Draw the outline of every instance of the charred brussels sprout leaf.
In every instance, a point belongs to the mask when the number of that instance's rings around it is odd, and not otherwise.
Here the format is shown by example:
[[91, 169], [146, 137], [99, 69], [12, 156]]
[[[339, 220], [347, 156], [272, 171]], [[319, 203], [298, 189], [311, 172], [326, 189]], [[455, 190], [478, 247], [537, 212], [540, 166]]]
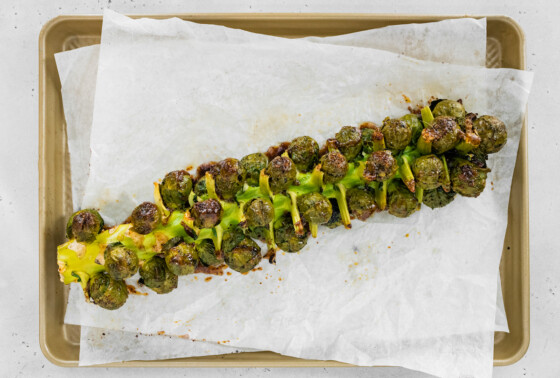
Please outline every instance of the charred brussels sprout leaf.
[[456, 195], [454, 191], [446, 192], [439, 186], [437, 189], [425, 191], [423, 195], [423, 204], [433, 209], [443, 207], [447, 205], [452, 202]]
[[290, 216], [283, 216], [280, 220], [276, 222], [274, 229], [275, 242], [279, 248], [286, 252], [296, 252], [302, 249], [306, 245], [309, 236], [309, 232], [304, 232], [303, 236], [296, 233]]
[[459, 123], [465, 118], [466, 112], [464, 106], [460, 102], [451, 100], [442, 100], [437, 103], [432, 112], [435, 117], [442, 116], [446, 116], [455, 118]]
[[412, 129], [409, 124], [399, 119], [386, 119], [383, 123], [381, 130], [384, 135], [385, 143], [388, 149], [395, 150], [403, 150], [411, 142], [412, 138]]
[[177, 287], [178, 281], [178, 276], [169, 270], [164, 259], [156, 256], [140, 265], [139, 273], [144, 284], [159, 294], [163, 294], [168, 293]]
[[473, 127], [481, 139], [481, 142], [479, 148], [483, 153], [488, 154], [494, 153], [500, 151], [507, 142], [507, 130], [505, 124], [497, 118], [492, 116], [485, 115], [473, 121]]
[[343, 225], [340, 210], [338, 206], [338, 202], [334, 199], [330, 199], [329, 201], [330, 201], [332, 209], [332, 213], [331, 217], [327, 223], [324, 225], [328, 227], [328, 228], [333, 229], [339, 226]]
[[216, 250], [212, 241], [207, 238], [196, 244], [196, 248], [199, 259], [207, 266], [213, 266], [220, 265], [223, 261], [222, 255], [218, 256], [216, 253]]
[[135, 252], [127, 248], [120, 243], [114, 243], [107, 246], [104, 253], [105, 267], [109, 275], [116, 280], [122, 280], [133, 276], [138, 269], [139, 260]]
[[268, 241], [269, 235], [269, 227], [255, 227], [251, 228], [248, 228], [246, 232], [247, 234], [250, 238], [258, 240], [264, 243]]
[[193, 184], [192, 176], [185, 170], [176, 170], [168, 173], [164, 178], [160, 187], [160, 192], [164, 203], [167, 208], [171, 210], [185, 210], [189, 205], [188, 200]]
[[166, 251], [165, 258], [166, 265], [170, 272], [176, 275], [186, 275], [194, 273], [199, 261], [199, 258], [194, 244], [181, 243]]
[[259, 227], [267, 227], [274, 218], [274, 208], [270, 200], [263, 198], [257, 198], [247, 203], [244, 211], [247, 222], [248, 227], [252, 228]]
[[453, 191], [463, 196], [470, 197], [478, 197], [483, 191], [485, 187], [488, 169], [479, 167], [473, 163], [462, 159], [455, 159], [453, 162], [453, 166], [450, 173], [450, 177]]
[[145, 235], [153, 231], [157, 226], [161, 220], [161, 217], [157, 207], [155, 204], [148, 202], [144, 202], [138, 206], [134, 209], [131, 215], [132, 230], [137, 233]]
[[303, 136], [293, 140], [288, 148], [288, 154], [300, 172], [307, 172], [311, 170], [317, 162], [319, 153], [319, 145], [314, 139], [308, 136]]
[[429, 190], [435, 189], [442, 184], [444, 172], [444, 166], [442, 161], [437, 156], [432, 154], [433, 155], [425, 155], [418, 158], [413, 162], [412, 169], [416, 182], [416, 186], [422, 189]]
[[260, 247], [251, 239], [244, 235], [243, 231], [239, 228], [235, 228], [224, 233], [222, 244], [225, 263], [232, 269], [240, 273], [244, 273], [249, 271], [259, 264], [262, 258]]
[[88, 282], [88, 287], [89, 296], [96, 305], [108, 310], [114, 310], [119, 308], [126, 302], [128, 295], [126, 284], [121, 280], [116, 280], [112, 278], [105, 272], [99, 272], [90, 278]]
[[194, 188], [194, 192], [196, 196], [201, 197], [202, 197], [207, 194], [206, 180], [204, 176], [197, 180], [195, 185]]
[[321, 224], [328, 222], [332, 215], [332, 205], [328, 199], [320, 193], [313, 192], [311, 193], [303, 194], [297, 198], [297, 204], [302, 218], [308, 223]]
[[215, 176], [215, 184], [217, 193], [225, 200], [229, 200], [234, 199], [237, 192], [243, 188], [244, 172], [240, 163], [237, 159], [232, 158], [228, 158], [219, 162], [217, 166], [217, 171]]
[[392, 178], [398, 172], [398, 163], [390, 151], [386, 150], [373, 152], [367, 160], [363, 174], [364, 179], [368, 181], [373, 181], [382, 182]]
[[365, 189], [356, 188], [348, 189], [346, 193], [349, 210], [351, 215], [357, 219], [364, 221], [368, 219], [376, 210], [375, 195], [369, 191]]
[[295, 183], [297, 174], [295, 163], [289, 157], [281, 156], [277, 156], [267, 165], [266, 173], [270, 178], [269, 182], [271, 190], [275, 193], [281, 192], [286, 190]]
[[66, 230], [67, 238], [70, 239], [74, 238], [80, 242], [91, 242], [95, 240], [97, 234], [103, 229], [104, 221], [98, 212], [94, 209], [84, 209], [73, 214], [68, 220]]
[[334, 183], [339, 181], [344, 178], [348, 170], [348, 161], [338, 150], [334, 150], [327, 153], [321, 157], [320, 161], [321, 167], [321, 171], [324, 173], [323, 180], [325, 184]]
[[456, 146], [460, 141], [463, 135], [463, 133], [460, 127], [453, 117], [445, 116], [440, 116], [435, 118], [429, 130], [432, 140], [432, 148], [435, 153], [440, 154], [450, 150]]
[[335, 136], [337, 141], [340, 152], [346, 157], [347, 161], [352, 161], [361, 153], [362, 147], [362, 139], [361, 132], [358, 128], [350, 126], [344, 126]]
[[223, 212], [223, 210], [219, 201], [214, 199], [209, 199], [195, 203], [191, 211], [191, 215], [194, 220], [194, 225], [199, 228], [212, 228], [220, 222]]
[[244, 175], [244, 179], [247, 184], [254, 186], [259, 186], [259, 176], [261, 171], [266, 168], [268, 163], [268, 159], [265, 154], [261, 153], [253, 153], [242, 158], [240, 162]]
[[402, 218], [408, 217], [418, 209], [418, 201], [415, 195], [408, 190], [403, 184], [398, 183], [393, 185], [389, 191], [388, 206], [388, 212], [392, 215]]

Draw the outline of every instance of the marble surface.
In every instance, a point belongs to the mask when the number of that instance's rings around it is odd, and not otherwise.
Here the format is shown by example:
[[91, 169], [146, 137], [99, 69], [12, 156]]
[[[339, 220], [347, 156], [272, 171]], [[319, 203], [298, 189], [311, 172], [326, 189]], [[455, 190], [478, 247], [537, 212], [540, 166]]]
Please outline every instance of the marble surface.
[[[560, 93], [560, 76], [558, 70], [560, 31], [556, 23], [560, 15], [560, 3], [541, 0], [526, 1], [512, 0], [506, 3], [485, 1], [455, 2], [401, 0], [397, 2], [325, 0], [265, 0], [261, 1], [195, 0], [144, 1], [140, 0], [2, 0], [0, 5], [0, 115], [0, 221], [1, 251], [3, 262], [0, 266], [0, 377], [70, 376], [91, 377], [119, 376], [134, 377], [162, 374], [152, 369], [108, 369], [104, 368], [66, 369], [52, 365], [42, 354], [38, 342], [38, 210], [38, 111], [38, 36], [42, 25], [55, 16], [63, 14], [99, 14], [107, 6], [119, 12], [131, 14], [189, 12], [357, 12], [380, 13], [501, 14], [514, 18], [525, 29], [528, 69], [536, 73], [529, 105], [530, 240], [531, 246], [531, 342], [527, 354], [513, 366], [493, 368], [495, 377], [560, 377], [560, 256], [558, 243], [554, 237], [560, 223], [555, 215], [560, 211], [560, 202], [554, 190], [560, 183], [560, 177], [554, 171], [560, 158], [560, 128], [552, 119]], [[195, 375], [201, 377], [232, 376], [255, 377], [329, 376], [366, 377], [427, 377], [427, 375], [400, 368], [245, 369], [167, 369], [164, 374], [171, 377]]]

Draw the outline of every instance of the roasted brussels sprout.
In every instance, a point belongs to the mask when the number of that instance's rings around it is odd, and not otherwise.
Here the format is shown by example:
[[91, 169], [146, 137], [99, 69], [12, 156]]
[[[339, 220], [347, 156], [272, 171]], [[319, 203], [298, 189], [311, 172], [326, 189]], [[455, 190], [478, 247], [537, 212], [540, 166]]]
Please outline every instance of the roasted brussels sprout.
[[442, 161], [435, 155], [431, 154], [432, 155], [425, 155], [420, 157], [415, 160], [412, 166], [412, 170], [414, 174], [416, 187], [426, 190], [432, 190], [442, 185], [444, 172], [444, 166]]
[[435, 118], [429, 130], [432, 137], [432, 146], [433, 152], [440, 154], [450, 150], [456, 146], [461, 140], [463, 133], [460, 127], [453, 117], [445, 116], [440, 116]]
[[332, 213], [331, 217], [327, 223], [324, 225], [328, 227], [328, 228], [333, 229], [339, 226], [343, 225], [341, 214], [338, 204], [338, 202], [334, 199], [329, 199], [332, 209]]
[[478, 197], [483, 191], [485, 187], [488, 169], [479, 167], [473, 163], [463, 159], [454, 159], [450, 174], [450, 177], [453, 191], [463, 196], [470, 197]]
[[327, 153], [321, 157], [320, 162], [321, 166], [321, 170], [324, 174], [323, 179], [324, 183], [328, 184], [337, 182], [344, 178], [348, 170], [348, 162], [344, 155], [337, 150], [332, 150]]
[[208, 200], [201, 201], [194, 204], [191, 210], [191, 215], [194, 221], [194, 226], [201, 228], [212, 228], [220, 222], [223, 212], [223, 210], [219, 201], [214, 199], [206, 199]]
[[362, 151], [366, 154], [371, 154], [372, 152], [381, 150], [385, 149], [385, 144], [383, 134], [378, 126], [371, 122], [367, 122], [360, 125], [362, 145]]
[[417, 210], [419, 206], [418, 201], [414, 194], [409, 191], [403, 184], [399, 183], [393, 183], [389, 189], [388, 202], [388, 212], [392, 215], [402, 218], [408, 217]]
[[194, 186], [194, 192], [196, 196], [201, 197], [207, 194], [206, 179], [203, 175], [202, 177], [197, 180]]
[[244, 175], [244, 181], [248, 184], [254, 186], [259, 186], [259, 180], [260, 172], [267, 167], [268, 163], [268, 159], [265, 154], [261, 153], [253, 153], [242, 158], [240, 162], [241, 167]]
[[500, 151], [507, 142], [507, 130], [505, 124], [497, 118], [493, 116], [484, 115], [476, 119], [473, 123], [473, 127], [481, 139], [481, 142], [479, 148], [483, 153], [488, 154], [494, 153]]
[[411, 140], [412, 143], [416, 143], [421, 134], [423, 127], [419, 117], [415, 114], [408, 114], [400, 118], [401, 120], [407, 124], [408, 124], [411, 129], [412, 133]]
[[465, 118], [466, 112], [464, 107], [461, 102], [450, 100], [440, 100], [433, 109], [432, 113], [433, 113], [434, 117], [442, 116], [446, 116], [455, 118], [459, 122]]
[[371, 154], [366, 163], [363, 174], [364, 179], [368, 181], [376, 181], [381, 182], [392, 178], [398, 172], [398, 163], [389, 150], [382, 150], [380, 151], [376, 151]]
[[165, 253], [165, 262], [170, 272], [176, 275], [186, 275], [194, 273], [199, 261], [198, 254], [194, 244], [188, 244], [183, 242], [169, 249]]
[[244, 273], [249, 271], [259, 264], [262, 258], [260, 247], [251, 239], [244, 235], [243, 231], [239, 228], [234, 228], [224, 233], [223, 237], [222, 246], [225, 263], [232, 269], [241, 273]]
[[375, 195], [366, 189], [356, 188], [352, 188], [347, 190], [346, 194], [348, 206], [351, 215], [357, 219], [364, 221], [368, 219], [375, 212], [376, 208], [375, 199]]
[[112, 278], [105, 272], [99, 272], [92, 276], [88, 281], [87, 288], [91, 300], [97, 305], [108, 310], [114, 310], [120, 308], [126, 302], [128, 295], [128, 291], [125, 283], [121, 280], [116, 280]]
[[156, 256], [140, 265], [139, 272], [142, 282], [148, 287], [159, 294], [163, 294], [168, 293], [177, 287], [178, 281], [178, 276], [169, 270], [164, 259]]
[[148, 202], [143, 202], [134, 209], [131, 215], [132, 230], [137, 233], [145, 235], [153, 231], [161, 221], [161, 217], [158, 209], [156, 205], [152, 203]]
[[233, 158], [228, 158], [218, 162], [216, 169], [215, 180], [216, 192], [225, 200], [229, 200], [234, 199], [237, 192], [243, 187], [244, 177], [244, 172], [242, 166], [238, 160]]
[[186, 170], [178, 170], [167, 173], [163, 180], [160, 187], [160, 191], [162, 199], [166, 207], [171, 210], [183, 210], [187, 209], [189, 205], [188, 198], [193, 186], [193, 181], [191, 176]]
[[212, 241], [208, 239], [205, 239], [196, 244], [196, 250], [199, 258], [202, 263], [207, 266], [213, 266], [220, 265], [223, 261], [223, 257], [219, 254], [216, 253], [216, 250]]
[[284, 251], [289, 253], [298, 251], [302, 249], [307, 243], [308, 238], [310, 234], [306, 231], [303, 235], [298, 235], [295, 231], [292, 221], [291, 217], [289, 215], [285, 215], [276, 222], [274, 226], [274, 233], [275, 241], [278, 247]]
[[423, 195], [422, 203], [429, 207], [433, 209], [443, 207], [447, 205], [452, 202], [456, 195], [454, 191], [445, 192], [441, 186], [436, 189], [430, 190], [426, 190]]
[[332, 215], [332, 207], [330, 201], [326, 197], [319, 193], [315, 192], [313, 192], [300, 195], [297, 199], [297, 204], [302, 218], [307, 222], [311, 224], [322, 224], [328, 222]]
[[281, 192], [286, 190], [295, 183], [297, 174], [295, 163], [289, 157], [281, 156], [277, 156], [267, 165], [266, 173], [270, 178], [269, 182], [271, 190], [275, 193]]
[[350, 126], [344, 126], [335, 136], [340, 152], [346, 157], [347, 161], [352, 161], [361, 153], [362, 147], [362, 138], [360, 129]]
[[248, 227], [252, 228], [259, 227], [267, 227], [274, 218], [274, 209], [273, 205], [270, 200], [263, 198], [256, 198], [246, 204], [244, 212], [247, 222]]
[[319, 149], [318, 143], [312, 138], [308, 136], [302, 136], [293, 140], [288, 148], [287, 152], [299, 171], [304, 172], [310, 171], [318, 161]]
[[80, 242], [91, 242], [95, 240], [97, 234], [103, 229], [104, 221], [98, 212], [94, 209], [85, 209], [77, 212], [72, 215], [67, 222], [66, 233], [68, 239], [74, 238]]
[[384, 136], [385, 142], [388, 149], [395, 150], [402, 150], [411, 142], [412, 138], [412, 129], [409, 124], [399, 119], [385, 119], [382, 126], [381, 130]]
[[120, 243], [114, 243], [107, 246], [104, 252], [104, 265], [109, 275], [116, 280], [122, 280], [133, 276], [137, 272], [139, 261], [135, 252], [127, 248]]

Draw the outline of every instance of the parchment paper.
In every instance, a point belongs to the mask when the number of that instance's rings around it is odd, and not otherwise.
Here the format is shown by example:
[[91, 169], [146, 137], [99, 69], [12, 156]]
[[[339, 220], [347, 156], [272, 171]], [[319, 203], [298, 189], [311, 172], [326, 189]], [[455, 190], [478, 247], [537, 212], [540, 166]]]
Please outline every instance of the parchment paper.
[[[525, 79], [522, 74], [514, 74], [510, 72], [504, 71], [500, 71], [500, 73], [495, 74], [494, 77], [490, 77], [491, 81], [493, 80], [496, 81], [496, 79], [501, 79], [502, 83], [508, 81], [505, 79], [509, 79], [509, 75], [513, 75], [513, 79], [518, 81], [516, 84], [520, 84], [526, 87], [527, 87], [527, 83], [522, 81]], [[390, 62], [393, 63], [398, 63], [402, 66], [404, 64], [405, 67], [407, 64], [411, 71], [420, 67], [420, 66], [424, 66], [424, 64], [420, 64], [420, 62], [416, 62], [401, 58], [395, 58], [390, 53], [389, 55], [385, 54], [385, 58], [392, 61]], [[516, 122], [519, 123], [520, 118], [520, 114], [519, 109], [516, 109], [514, 113], [517, 112], [517, 114], [513, 114], [507, 119], [508, 118], [504, 116], [500, 117], [507, 121], [513, 121], [514, 126], [512, 127], [515, 127]], [[515, 93], [513, 95], [513, 100], [515, 100], [513, 106], [512, 104], [508, 102], [508, 104], [514, 107], [514, 108], [519, 105], [525, 101], [524, 95], [520, 95], [520, 97], [515, 97]], [[474, 79], [478, 79], [481, 81], [480, 82], [484, 83], [484, 80], [480, 80], [485, 77], [483, 76], [482, 76], [481, 72], [487, 73], [486, 71], [480, 70], [475, 70], [476, 72], [471, 72], [469, 73], [474, 75]], [[294, 345], [289, 345], [285, 346], [288, 350], [292, 350], [292, 351], [303, 343], [304, 345], [302, 346], [305, 346], [305, 340], [295, 340], [300, 342], [295, 342]], [[478, 97], [472, 101], [476, 104], [474, 105], [481, 105], [478, 107], [476, 107], [477, 110], [482, 109], [480, 108], [485, 109], [482, 105], [484, 105], [482, 103], [487, 101], [480, 101], [482, 100], [477, 96]], [[262, 49], [266, 50], [266, 46], [244, 46], [244, 51], [248, 48], [250, 48], [256, 51], [258, 50], [262, 50]], [[352, 53], [358, 54], [358, 58], [362, 58], [364, 54], [365, 55], [368, 55], [361, 51], [366, 49], [352, 49]], [[302, 356], [308, 356], [310, 355], [306, 353], [311, 353], [312, 356], [314, 352], [315, 354], [319, 351], [307, 350], [302, 351], [304, 352], [300, 352]], [[518, 146], [517, 145], [515, 137], [515, 133], [511, 133], [512, 138], [510, 138], [510, 142], [514, 143], [513, 147], [514, 149]], [[446, 75], [443, 75], [444, 77], [442, 81], [444, 82], [440, 87], [446, 90], [447, 90], [446, 86], [450, 84], [449, 80], [448, 78], [448, 82], [445, 82], [445, 77]], [[306, 252], [300, 255], [294, 257], [302, 257], [307, 256], [312, 252], [313, 248], [309, 248]], [[442, 92], [440, 88], [439, 94], [437, 88], [434, 88], [434, 89], [430, 91], [431, 93], [429, 94], [442, 95]], [[419, 82], [414, 83], [419, 86], [415, 89], [418, 91], [422, 87], [420, 84], [424, 85], [424, 88], [426, 88], [425, 83], [420, 82], [423, 80], [419, 80]], [[320, 50], [316, 52], [320, 54], [325, 54], [330, 55], [331, 51], [327, 51], [324, 49], [320, 49]], [[375, 224], [376, 230], [378, 230], [383, 235], [384, 231], [381, 227], [380, 229], [380, 224]], [[329, 126], [331, 130], [337, 130], [341, 123], [337, 122], [335, 127]], [[495, 289], [495, 278], [496, 280], [495, 270], [497, 269], [497, 265], [496, 263], [494, 270], [493, 278], [494, 280], [494, 291]], [[305, 48], [308, 50], [312, 50], [316, 48], [315, 47], [311, 47], [310, 44], [306, 44]], [[418, 99], [430, 97], [428, 96], [424, 97], [424, 93], [422, 93], [416, 96]], [[366, 84], [368, 84], [360, 81], [359, 83], [350, 83], [355, 85], [358, 86]], [[453, 71], [453, 68], [450, 66], [445, 66], [445, 70], [448, 70]], [[403, 104], [400, 104], [399, 115], [402, 114], [403, 110], [402, 111]], [[264, 142], [268, 145], [267, 146], [272, 143], [275, 142], [279, 141], [279, 139], [276, 140], [272, 142], [266, 141]], [[387, 111], [383, 111], [384, 115], [390, 114], [389, 109], [384, 109]], [[357, 114], [369, 114], [366, 112], [362, 112], [363, 109], [356, 113]], [[342, 83], [348, 85], [348, 84], [349, 83], [344, 81], [348, 78], [342, 78]], [[505, 171], [501, 169], [502, 168], [501, 166], [499, 170], [499, 171], [497, 167], [496, 170], [497, 172], [505, 172]], [[407, 226], [407, 230], [408, 229], [412, 226], [409, 224], [405, 223], [402, 225]], [[429, 235], [430, 230], [428, 228], [427, 231], [422, 227], [422, 232], [426, 231]], [[290, 41], [290, 44], [294, 44], [294, 42], [298, 42], [295, 44], [301, 44], [301, 42], [294, 41]], [[346, 275], [351, 272], [349, 271], [345, 272], [340, 272], [341, 274]], [[458, 74], [456, 71], [453, 80], [457, 80], [457, 76]], [[360, 227], [370, 227], [373, 225], [360, 225]], [[406, 262], [410, 266], [410, 262], [405, 259], [401, 262]], [[381, 279], [375, 279], [376, 283], [379, 283], [379, 281], [384, 281]], [[495, 290], [493, 293], [493, 300], [495, 304]], [[390, 310], [391, 305], [386, 307], [385, 311]], [[392, 226], [390, 228], [397, 232], [396, 227]], [[315, 275], [311, 277], [314, 278], [318, 278], [321, 276], [319, 275]], [[354, 63], [354, 66], [350, 64], [351, 68], [355, 70], [356, 68]], [[421, 217], [426, 213], [424, 212], [420, 213], [422, 214], [417, 214]], [[405, 271], [411, 267], [406, 265], [405, 263], [406, 268], [404, 268]], [[390, 330], [388, 333], [389, 336], [394, 336], [391, 332]], [[508, 182], [507, 185], [507, 189], [509, 192], [509, 186], [510, 182]], [[100, 73], [104, 71], [101, 70], [102, 69], [102, 65], [101, 63], [100, 68]], [[337, 244], [332, 243], [328, 246], [330, 247], [335, 245]], [[325, 253], [325, 258], [327, 258], [328, 260], [329, 255]], [[387, 304], [380, 302], [379, 302], [382, 306], [382, 307]], [[341, 351], [328, 351], [332, 353], [340, 352]], [[337, 55], [337, 57], [344, 57], [344, 54], [340, 55]], [[450, 91], [452, 95], [456, 95], [458, 93], [453, 93], [453, 91]], [[391, 253], [395, 252], [395, 250], [399, 248], [395, 246], [395, 248]], [[350, 290], [354, 292], [354, 294], [360, 290]], [[467, 330], [469, 329], [469, 326], [465, 326], [464, 329]], [[513, 159], [511, 156], [508, 157], [514, 161], [514, 156], [516, 155], [513, 155]], [[479, 201], [485, 196], [483, 195], [484, 196], [474, 201]], [[317, 324], [311, 323], [308, 325], [313, 326]], [[422, 224], [423, 219], [420, 218], [420, 224]], [[297, 351], [291, 353], [294, 353], [297, 355], [299, 351], [295, 350]], [[336, 109], [335, 113], [336, 115], [337, 111], [342, 109], [343, 108], [339, 109]], [[498, 112], [493, 112], [493, 114], [499, 115]], [[322, 242], [327, 239], [318, 239]], [[406, 253], [408, 254], [411, 251], [407, 249]], [[390, 236], [391, 234], [386, 233], [385, 236]], [[486, 100], [487, 100], [489, 96], [486, 93]], [[106, 35], [104, 30], [104, 43], [105, 41], [105, 35]], [[359, 59], [360, 64], [363, 63], [361, 59]], [[450, 72], [447, 72], [447, 76], [450, 76]], [[459, 95], [455, 97], [463, 97], [465, 96]], [[460, 203], [459, 202], [459, 201], [455, 201], [454, 204]], [[413, 247], [417, 247], [416, 243], [414, 243]], [[388, 259], [392, 261], [396, 259], [390, 258]], [[380, 55], [383, 59], [383, 54], [375, 54]], [[318, 133], [322, 132], [322, 130], [317, 130]], [[354, 230], [351, 232], [353, 235], [356, 230]], [[418, 73], [426, 74], [426, 72], [420, 72]], [[485, 88], [483, 89], [489, 90], [492, 88]], [[96, 103], [96, 114], [98, 109]], [[503, 239], [503, 232], [501, 235], [502, 241]], [[491, 108], [492, 103], [487, 107]], [[377, 221], [381, 220], [383, 220], [378, 217]], [[399, 256], [399, 253], [395, 253], [396, 256]], [[369, 358], [366, 356], [362, 356], [366, 359]], [[392, 63], [391, 67], [396, 67]], [[357, 122], [355, 121], [348, 121], [353, 123]], [[379, 262], [382, 262], [386, 260], [384, 260], [379, 260]], [[508, 181], [507, 177], [503, 180]], [[348, 257], [345, 253], [344, 258]], [[289, 259], [282, 259], [282, 261], [286, 260], [287, 261]], [[414, 299], [420, 299], [422, 296], [419, 297]], [[345, 51], [346, 53], [350, 53], [350, 51]], [[461, 69], [463, 69], [467, 71], [466, 67]], [[342, 90], [343, 89], [348, 89], [343, 86]], [[220, 157], [226, 156], [229, 154], [225, 154], [227, 155], [223, 155]], [[377, 266], [382, 266], [382, 264], [378, 264]], [[490, 192], [486, 191], [485, 195]], [[295, 256], [290, 256], [290, 260], [293, 257]], [[473, 94], [476, 92], [468, 92]], [[510, 174], [509, 179], [510, 180], [511, 179], [511, 175]], [[494, 184], [496, 184], [496, 180], [494, 180]], [[356, 249], [360, 250], [360, 247], [356, 248]], [[339, 82], [335, 81], [334, 82], [338, 84]], [[501, 109], [505, 109], [506, 107], [505, 106]], [[450, 208], [450, 207], [447, 208], [443, 210], [446, 210]], [[103, 53], [102, 55], [102, 62], [103, 60]], [[507, 109], [503, 111], [510, 110], [511, 109]], [[511, 167], [513, 167], [513, 163], [512, 162]], [[499, 250], [501, 251], [501, 244]], [[385, 321], [386, 321], [391, 319], [385, 319]], [[307, 324], [306, 322], [303, 322], [303, 324]], [[252, 332], [254, 330], [247, 330]], [[474, 74], [476, 73], [479, 75], [478, 76]], [[481, 86], [486, 87], [484, 84]], [[512, 93], [517, 91], [513, 90]], [[360, 363], [366, 363], [364, 362], [357, 362]], [[286, 42], [282, 42], [283, 45]], [[392, 59], [398, 59], [396, 60], [390, 60]], [[453, 77], [453, 73], [451, 73], [451, 77], [452, 75]], [[338, 87], [337, 87], [337, 89], [342, 89]], [[407, 92], [408, 95], [411, 92]], [[507, 93], [510, 95], [511, 97], [511, 93]], [[332, 102], [332, 98], [328, 98], [331, 100]], [[393, 110], [397, 110], [394, 107]], [[346, 117], [349, 114], [345, 114]], [[512, 145], [508, 144], [508, 147]], [[390, 221], [394, 221], [392, 218]], [[377, 253], [372, 254], [375, 256], [376, 254]], [[444, 261], [447, 257], [447, 255], [444, 259]], [[465, 270], [469, 271], [469, 268]], [[298, 272], [294, 271], [294, 274]], [[297, 278], [297, 275], [293, 276]], [[454, 285], [448, 285], [451, 287]], [[397, 308], [401, 308], [398, 305]], [[340, 309], [342, 307], [336, 307]], [[406, 316], [404, 320], [408, 320], [406, 318]], [[94, 132], [95, 130], [95, 126], [94, 126]], [[506, 202], [507, 200], [507, 195], [506, 197]], [[506, 208], [507, 206], [507, 201], [506, 203]], [[359, 228], [355, 226], [356, 229]], [[389, 271], [390, 269], [390, 264], [389, 266]], [[433, 273], [438, 273], [437, 271]], [[396, 318], [392, 317], [390, 317], [394, 319]], [[307, 319], [308, 321], [312, 319]], [[399, 68], [403, 68], [404, 67], [399, 67]], [[505, 88], [508, 89], [512, 89], [510, 88]], [[362, 120], [357, 120], [357, 121], [361, 121]], [[316, 314], [319, 315], [323, 315], [321, 314]], [[286, 46], [282, 46], [287, 48]], [[226, 46], [222, 46], [220, 47], [224, 47]], [[459, 80], [459, 84], [461, 83]], [[321, 89], [325, 89], [327, 88], [323, 88]], [[99, 97], [99, 93], [98, 91], [98, 95]], [[391, 106], [389, 103], [389, 107]], [[503, 105], [505, 104], [501, 104], [499, 105]], [[438, 212], [438, 216], [439, 218], [439, 214]], [[386, 242], [388, 239], [384, 241]], [[302, 273], [301, 271], [298, 273]], [[299, 275], [300, 277], [301, 279], [301, 275]], [[455, 275], [456, 279], [457, 275]], [[487, 283], [486, 281], [486, 285], [487, 287]], [[360, 286], [359, 284], [358, 282], [358, 286]], [[350, 309], [346, 309], [344, 310], [348, 310]], [[342, 65], [345, 67], [347, 66]], [[425, 240], [422, 241], [426, 242]], [[521, 77], [521, 81], [518, 80], [520, 80]], [[384, 105], [387, 106], [387, 104]], [[371, 116], [374, 117], [374, 115]], [[332, 265], [331, 268], [333, 268]], [[305, 275], [302, 276], [305, 277]], [[484, 310], [481, 311], [484, 312]], [[290, 48], [292, 47], [291, 45]], [[365, 110], [365, 105], [364, 108]], [[265, 146], [261, 147], [262, 148]], [[366, 233], [361, 233], [364, 234]], [[401, 244], [403, 243], [398, 243]], [[349, 251], [352, 252], [354, 251]], [[409, 257], [411, 256], [406, 256]], [[333, 265], [335, 264], [330, 264]], [[386, 277], [389, 278], [391, 277]], [[483, 282], [478, 282], [481, 283]], [[232, 285], [227, 285], [230, 286]], [[128, 303], [127, 306], [129, 305]], [[401, 327], [396, 327], [399, 328]], [[338, 340], [341, 341], [343, 340]], [[269, 349], [271, 348], [266, 348]], [[490, 358], [491, 360], [491, 355]], [[329, 358], [331, 357], [326, 357]], [[329, 49], [330, 50], [330, 46]]]

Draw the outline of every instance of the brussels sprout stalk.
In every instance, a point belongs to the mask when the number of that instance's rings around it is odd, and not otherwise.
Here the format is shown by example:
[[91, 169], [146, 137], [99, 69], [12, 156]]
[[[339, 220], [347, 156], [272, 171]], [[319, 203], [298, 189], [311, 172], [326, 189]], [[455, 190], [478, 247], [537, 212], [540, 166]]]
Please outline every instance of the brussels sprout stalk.
[[207, 193], [209, 199], [214, 199], [218, 200], [219, 199], [216, 192], [215, 182], [214, 177], [209, 173], [211, 172], [206, 172], [205, 174], [205, 178]]
[[450, 192], [451, 188], [451, 184], [449, 171], [446, 156], [442, 154], [440, 157], [443, 163], [444, 169], [444, 175], [443, 179], [442, 188], [445, 192]]
[[304, 231], [303, 225], [299, 212], [297, 205], [297, 194], [295, 191], [289, 190], [288, 189], [287, 194], [289, 195], [291, 202], [290, 212], [292, 217], [292, 219], [294, 226], [295, 231], [297, 235], [303, 235]]
[[160, 187], [159, 183], [155, 182], [154, 183], [154, 197], [155, 203], [160, 213], [162, 221], [165, 225], [170, 214], [170, 212], [165, 206], [163, 202], [163, 200], [161, 196]]
[[368, 185], [375, 190], [375, 201], [377, 205], [380, 210], [385, 210], [387, 205], [387, 190], [389, 185], [393, 179], [389, 179], [382, 182], [372, 182]]
[[424, 129], [421, 134], [417, 142], [417, 147], [421, 154], [430, 154], [432, 149], [432, 136], [430, 135], [429, 128], [434, 121], [434, 117], [428, 105], [427, 107], [422, 108], [421, 112], [422, 120], [424, 124]]

